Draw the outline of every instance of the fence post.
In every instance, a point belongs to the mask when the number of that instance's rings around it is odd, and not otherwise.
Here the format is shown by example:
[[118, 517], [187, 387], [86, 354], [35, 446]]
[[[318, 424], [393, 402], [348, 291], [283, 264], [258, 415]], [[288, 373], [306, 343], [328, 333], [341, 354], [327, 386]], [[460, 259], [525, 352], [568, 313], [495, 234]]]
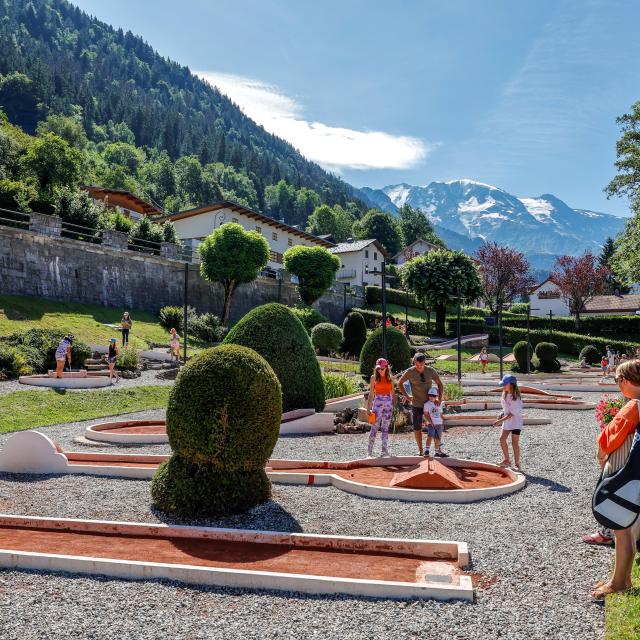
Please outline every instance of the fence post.
[[178, 260], [181, 258], [182, 250], [180, 245], [174, 243], [166, 242], [161, 242], [160, 245], [160, 257], [167, 259]]
[[120, 250], [126, 250], [128, 247], [128, 237], [127, 233], [111, 229], [105, 229], [102, 233], [102, 247]]

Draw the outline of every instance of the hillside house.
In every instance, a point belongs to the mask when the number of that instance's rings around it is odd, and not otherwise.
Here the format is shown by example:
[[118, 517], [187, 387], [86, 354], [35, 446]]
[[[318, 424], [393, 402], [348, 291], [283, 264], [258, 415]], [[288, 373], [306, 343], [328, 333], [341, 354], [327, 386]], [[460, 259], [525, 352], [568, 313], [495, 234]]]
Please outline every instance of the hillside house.
[[397, 265], [401, 265], [416, 257], [423, 255], [440, 247], [423, 239], [418, 239], [409, 245], [403, 248], [400, 252], [393, 256], [393, 260]]
[[104, 203], [111, 209], [120, 209], [124, 215], [135, 221], [139, 220], [144, 216], [153, 216], [164, 215], [164, 211], [160, 208], [125, 190], [105, 188], [93, 186], [86, 186], [82, 188], [89, 193], [93, 199]]
[[366, 240], [352, 240], [344, 242], [330, 248], [329, 251], [337, 256], [341, 261], [341, 266], [336, 276], [336, 281], [353, 286], [381, 285], [381, 276], [370, 273], [370, 271], [382, 269], [382, 262], [389, 260], [389, 255], [381, 244], [374, 239]]

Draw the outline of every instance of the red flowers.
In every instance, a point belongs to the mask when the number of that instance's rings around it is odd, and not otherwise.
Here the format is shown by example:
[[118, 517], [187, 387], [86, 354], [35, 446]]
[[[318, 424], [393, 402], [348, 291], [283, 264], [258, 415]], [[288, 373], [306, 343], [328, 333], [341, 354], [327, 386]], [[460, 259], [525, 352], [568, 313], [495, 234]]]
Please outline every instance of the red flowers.
[[611, 421], [624, 405], [626, 400], [621, 396], [612, 399], [606, 394], [598, 403], [595, 409], [595, 418], [602, 431], [605, 426], [611, 422]]

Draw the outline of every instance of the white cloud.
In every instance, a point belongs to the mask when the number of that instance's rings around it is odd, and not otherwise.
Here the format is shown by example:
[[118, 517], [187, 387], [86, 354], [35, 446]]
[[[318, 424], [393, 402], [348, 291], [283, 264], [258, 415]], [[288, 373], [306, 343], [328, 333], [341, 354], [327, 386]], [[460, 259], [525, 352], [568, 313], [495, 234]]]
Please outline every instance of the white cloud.
[[360, 169], [407, 169], [418, 165], [437, 145], [428, 145], [416, 138], [408, 136], [397, 136], [378, 131], [359, 131], [305, 120], [302, 105], [273, 86], [256, 80], [236, 75], [213, 72], [194, 72], [228, 96], [251, 118], [270, 132], [288, 141], [308, 158], [328, 168], [337, 170], [341, 168]]

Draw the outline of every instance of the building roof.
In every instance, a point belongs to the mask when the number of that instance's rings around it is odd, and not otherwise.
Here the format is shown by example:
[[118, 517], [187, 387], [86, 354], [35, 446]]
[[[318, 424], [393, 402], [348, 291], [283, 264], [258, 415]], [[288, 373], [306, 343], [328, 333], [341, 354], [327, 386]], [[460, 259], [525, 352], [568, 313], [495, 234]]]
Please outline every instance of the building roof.
[[159, 207], [146, 201], [132, 193], [126, 190], [99, 187], [90, 185], [82, 187], [96, 199], [105, 200], [114, 206], [122, 206], [131, 210], [148, 215], [164, 215], [165, 212]]
[[636, 294], [628, 294], [624, 295], [611, 295], [595, 296], [585, 304], [581, 313], [597, 313], [601, 314], [614, 313], [620, 313], [624, 312], [633, 313], [640, 308], [640, 295]]
[[164, 216], [156, 221], [163, 222], [167, 220], [176, 221], [224, 209], [228, 209], [241, 214], [270, 226], [287, 232], [329, 249], [335, 247], [335, 244], [301, 230], [231, 201], [226, 200], [217, 202], [204, 206]]
[[398, 257], [405, 256], [407, 251], [412, 249], [416, 244], [420, 243], [428, 245], [432, 249], [438, 249], [439, 247], [433, 243], [423, 239], [419, 238], [410, 244], [406, 246], [393, 257], [393, 259], [397, 259]]
[[336, 254], [356, 252], [363, 250], [372, 244], [376, 246], [377, 250], [386, 258], [389, 258], [389, 254], [381, 244], [375, 239], [368, 239], [364, 240], [358, 240], [340, 243], [329, 249], [330, 252]]
[[550, 282], [554, 284], [553, 280], [550, 276], [538, 284], [533, 287], [528, 293], [530, 295], [534, 294], [534, 293], [544, 285]]

